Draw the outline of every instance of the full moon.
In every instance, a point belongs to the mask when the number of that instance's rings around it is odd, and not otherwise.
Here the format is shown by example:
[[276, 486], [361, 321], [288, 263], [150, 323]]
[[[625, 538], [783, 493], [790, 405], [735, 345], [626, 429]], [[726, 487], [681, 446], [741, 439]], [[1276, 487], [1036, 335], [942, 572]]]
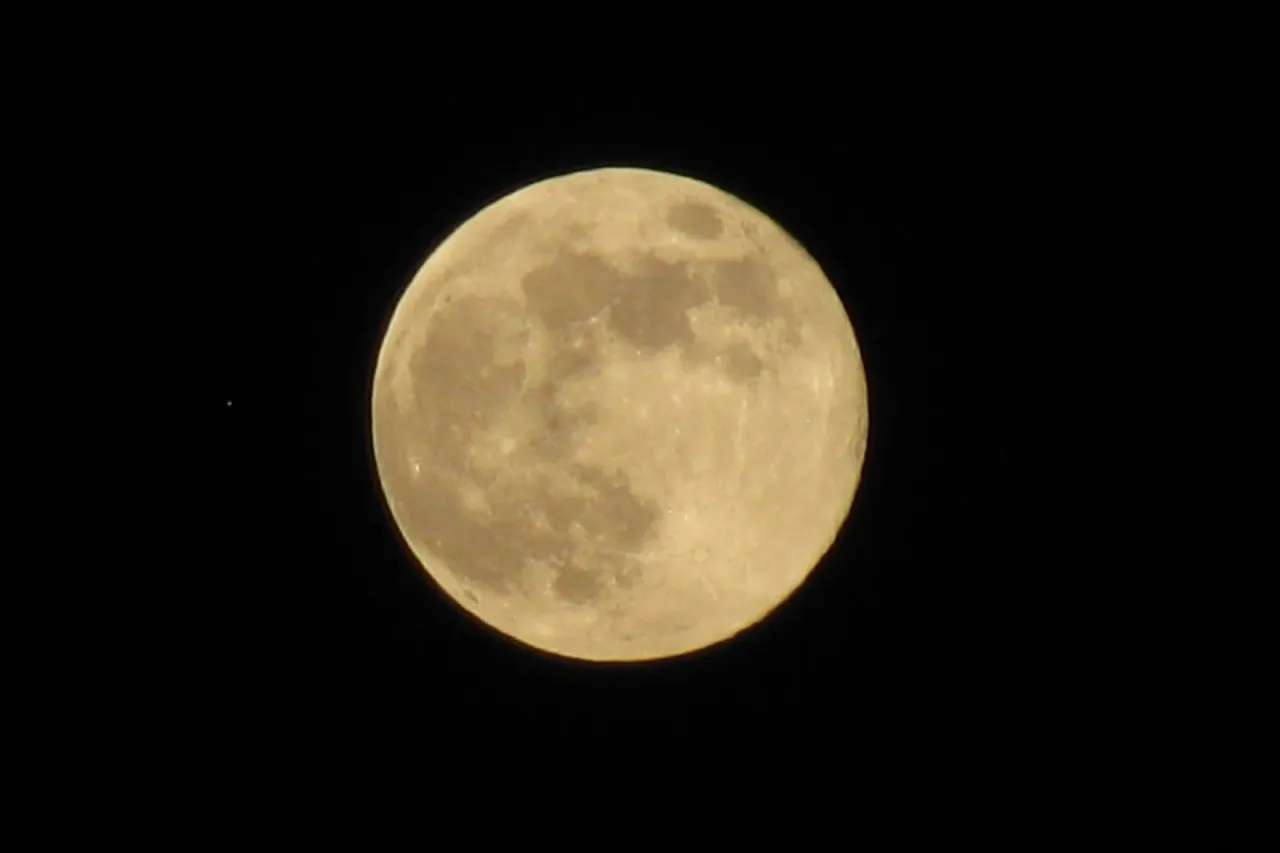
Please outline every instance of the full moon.
[[480, 622], [518, 642], [567, 658], [601, 661], [651, 660], [689, 653], [728, 639], [767, 617], [797, 589], [825, 555], [850, 511], [862, 470], [869, 422], [865, 375], [852, 324], [834, 288], [816, 261], [771, 218], [731, 194], [688, 177], [634, 168], [603, 168], [550, 178], [508, 194], [467, 219], [430, 255], [402, 295], [391, 317], [377, 357], [371, 403], [374, 457], [390, 513], [409, 549], [439, 588]]

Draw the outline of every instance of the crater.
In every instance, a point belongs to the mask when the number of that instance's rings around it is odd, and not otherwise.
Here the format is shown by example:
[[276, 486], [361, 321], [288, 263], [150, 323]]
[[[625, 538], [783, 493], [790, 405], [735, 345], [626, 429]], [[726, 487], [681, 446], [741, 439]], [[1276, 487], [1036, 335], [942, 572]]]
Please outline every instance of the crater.
[[697, 202], [681, 202], [671, 207], [666, 214], [666, 221], [669, 226], [678, 231], [694, 238], [708, 240], [718, 238], [725, 230], [719, 215], [711, 206]]
[[765, 368], [765, 363], [748, 344], [737, 342], [715, 356], [715, 363], [728, 378], [736, 382], [745, 382], [756, 379], [761, 375]]
[[560, 566], [556, 571], [553, 589], [557, 596], [566, 601], [577, 604], [587, 603], [598, 599], [605, 590], [606, 584], [604, 578], [599, 574], [590, 570], [572, 565]]
[[746, 316], [755, 319], [767, 319], [778, 315], [782, 307], [777, 291], [776, 279], [769, 264], [761, 258], [746, 258], [720, 262], [714, 266], [711, 277], [713, 290], [719, 304], [736, 310]]

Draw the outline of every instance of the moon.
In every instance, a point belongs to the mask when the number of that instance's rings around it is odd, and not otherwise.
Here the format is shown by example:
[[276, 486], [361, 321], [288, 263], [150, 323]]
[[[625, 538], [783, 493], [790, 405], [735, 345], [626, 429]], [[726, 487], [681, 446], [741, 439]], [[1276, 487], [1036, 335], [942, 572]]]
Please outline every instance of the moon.
[[407, 287], [391, 315], [376, 361], [371, 404], [375, 464], [391, 517], [412, 554], [441, 589], [480, 622], [518, 642], [562, 657], [596, 661], [652, 660], [687, 654], [730, 639], [765, 618], [795, 592], [830, 548], [851, 508], [863, 466], [869, 422], [864, 366], [850, 318], [819, 264], [771, 218], [733, 195], [694, 178], [637, 168], [602, 168], [553, 177], [521, 188], [472, 215], [436, 248]]

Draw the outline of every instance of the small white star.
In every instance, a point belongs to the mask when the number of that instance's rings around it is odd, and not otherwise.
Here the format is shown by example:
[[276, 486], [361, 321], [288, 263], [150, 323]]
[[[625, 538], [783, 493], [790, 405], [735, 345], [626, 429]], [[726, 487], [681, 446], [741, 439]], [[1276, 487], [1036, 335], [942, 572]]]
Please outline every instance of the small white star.
[[231, 400], [227, 400], [226, 403], [227, 407], [231, 407], [232, 406], [232, 402]]

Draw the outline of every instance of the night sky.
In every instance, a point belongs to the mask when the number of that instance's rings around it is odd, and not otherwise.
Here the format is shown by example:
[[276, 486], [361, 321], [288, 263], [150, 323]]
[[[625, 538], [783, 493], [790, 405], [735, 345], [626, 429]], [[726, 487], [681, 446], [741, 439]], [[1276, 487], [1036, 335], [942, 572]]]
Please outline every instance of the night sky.
[[[1065, 83], [1004, 77], [1000, 86], [889, 67], [868, 78], [817, 49], [814, 56], [735, 74], [690, 64], [654, 81], [625, 60], [572, 74], [553, 56], [544, 67], [468, 85], [462, 75], [424, 70], [421, 88], [295, 75], [221, 100], [221, 122], [207, 140], [208, 205], [218, 236], [206, 267], [224, 314], [225, 390], [209, 403], [224, 421], [225, 549], [238, 596], [225, 628], [233, 672], [232, 757], [243, 785], [284, 796], [315, 790], [448, 790], [485, 799], [499, 793], [553, 805], [695, 797], [710, 789], [792, 799], [824, 794], [855, 776], [1068, 781], [1100, 772], [1095, 765], [1112, 730], [1097, 601], [1106, 597], [1106, 561], [1098, 558], [1086, 477], [1090, 409], [1084, 396], [1082, 247], [1090, 237], [1081, 217], [1092, 163], [1087, 122]], [[399, 294], [434, 245], [471, 213], [517, 187], [560, 172], [606, 165], [642, 166], [690, 174], [746, 199], [779, 221], [822, 265], [852, 316], [868, 373], [872, 427], [864, 474], [850, 521], [812, 579], [769, 621], [721, 648], [673, 662], [610, 668], [555, 660], [495, 636], [455, 608], [416, 570], [382, 502], [370, 447], [368, 403], [376, 348]]]

